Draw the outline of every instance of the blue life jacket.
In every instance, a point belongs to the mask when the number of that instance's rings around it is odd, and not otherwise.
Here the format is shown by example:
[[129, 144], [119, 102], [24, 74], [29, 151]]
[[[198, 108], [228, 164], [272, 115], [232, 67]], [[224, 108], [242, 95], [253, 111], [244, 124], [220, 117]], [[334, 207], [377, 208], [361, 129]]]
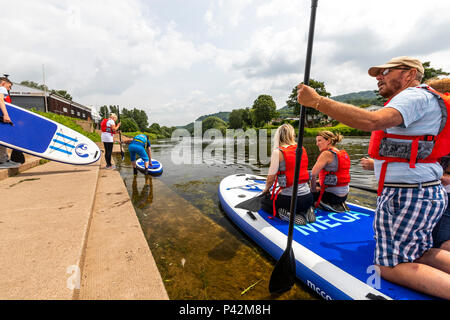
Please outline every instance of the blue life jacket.
[[147, 136], [143, 134], [139, 134], [133, 138], [132, 143], [136, 143], [143, 146], [145, 149], [147, 143], [150, 148], [150, 143], [147, 138]]

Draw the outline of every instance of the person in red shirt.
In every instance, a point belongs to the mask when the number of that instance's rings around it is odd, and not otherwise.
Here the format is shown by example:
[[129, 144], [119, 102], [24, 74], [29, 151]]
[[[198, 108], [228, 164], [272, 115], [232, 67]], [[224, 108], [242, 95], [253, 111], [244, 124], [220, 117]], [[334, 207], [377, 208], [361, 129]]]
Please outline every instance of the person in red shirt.
[[[11, 103], [9, 92], [12, 86], [12, 82], [6, 77], [1, 77], [0, 80], [0, 114], [2, 117], [2, 121], [5, 123], [12, 123], [6, 108], [5, 102]], [[9, 161], [9, 157], [5, 146], [0, 146], [0, 164], [5, 163]]]

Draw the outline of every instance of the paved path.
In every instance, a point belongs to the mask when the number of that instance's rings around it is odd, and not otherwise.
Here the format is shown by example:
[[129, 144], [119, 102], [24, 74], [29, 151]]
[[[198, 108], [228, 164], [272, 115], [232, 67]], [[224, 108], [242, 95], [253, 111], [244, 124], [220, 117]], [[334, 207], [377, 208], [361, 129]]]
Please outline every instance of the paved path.
[[[152, 255], [148, 247], [122, 179], [118, 171], [104, 169], [104, 159], [94, 164], [85, 166], [75, 166], [53, 162], [49, 162], [39, 166], [39, 158], [27, 156], [27, 162], [18, 169], [0, 170], [0, 232], [1, 236], [0, 251], [0, 299], [169, 299]], [[24, 172], [24, 165], [34, 166]]]

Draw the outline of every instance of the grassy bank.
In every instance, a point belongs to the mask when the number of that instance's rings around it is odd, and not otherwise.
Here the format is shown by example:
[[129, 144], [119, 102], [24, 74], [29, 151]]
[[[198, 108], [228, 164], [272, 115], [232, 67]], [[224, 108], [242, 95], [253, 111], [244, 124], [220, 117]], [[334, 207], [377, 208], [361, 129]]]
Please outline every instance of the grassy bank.
[[31, 110], [34, 112], [49, 119], [59, 123], [70, 128], [75, 131], [80, 133], [87, 137], [91, 140], [95, 142], [100, 142], [101, 138], [99, 134], [95, 132], [89, 132], [85, 131], [82, 127], [75, 122], [77, 119], [52, 113], [48, 113], [34, 110]]
[[[370, 132], [367, 132], [349, 127], [340, 123], [338, 125], [331, 127], [306, 128], [305, 127], [304, 136], [309, 137], [315, 137], [321, 131], [326, 131], [324, 130], [330, 131], [334, 133], [339, 133], [343, 135], [344, 137], [347, 136], [370, 136]], [[270, 135], [272, 130], [276, 130], [279, 126], [267, 126], [258, 129], [265, 129], [267, 130], [269, 135]], [[297, 133], [298, 131], [298, 127], [295, 127], [296, 131]]]

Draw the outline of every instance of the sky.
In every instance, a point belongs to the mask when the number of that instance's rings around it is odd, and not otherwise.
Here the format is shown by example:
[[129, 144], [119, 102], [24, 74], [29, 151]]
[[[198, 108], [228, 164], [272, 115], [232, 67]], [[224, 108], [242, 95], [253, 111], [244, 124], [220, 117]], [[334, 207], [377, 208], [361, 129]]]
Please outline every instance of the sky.
[[[284, 107], [293, 88], [304, 79], [305, 60], [311, 7], [311, 0], [38, 0], [0, 0], [1, 7], [6, 9], [2, 15], [0, 62], [0, 74], [9, 74], [12, 81], [18, 83], [25, 80], [43, 83], [45, 70], [45, 83], [50, 89], [67, 90], [76, 102], [99, 109], [103, 105], [116, 105], [129, 109], [137, 108], [146, 111], [150, 123], [171, 126], [186, 125], [202, 115], [252, 106], [260, 94], [272, 95], [278, 109]], [[431, 66], [450, 72], [449, 20], [450, 1], [388, 0], [367, 1], [355, 0], [318, 0], [311, 71], [311, 78], [324, 82], [327, 90], [332, 96], [353, 92], [377, 89], [375, 79], [368, 76], [368, 67], [385, 63], [392, 57], [407, 55], [431, 62]]]

